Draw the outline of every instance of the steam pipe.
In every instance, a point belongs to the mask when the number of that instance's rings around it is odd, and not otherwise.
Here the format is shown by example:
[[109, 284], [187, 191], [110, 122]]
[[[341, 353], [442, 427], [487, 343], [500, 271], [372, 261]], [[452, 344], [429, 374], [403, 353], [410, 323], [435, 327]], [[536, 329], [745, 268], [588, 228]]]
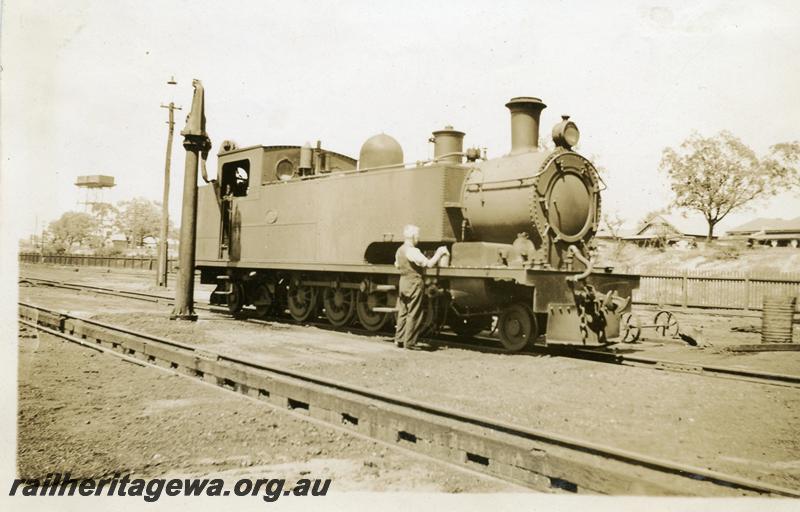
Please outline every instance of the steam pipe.
[[585, 269], [582, 273], [575, 275], [569, 276], [565, 279], [568, 283], [572, 282], [573, 283], [586, 279], [592, 273], [593, 269], [593, 264], [590, 259], [586, 258], [582, 255], [580, 250], [573, 245], [569, 245], [567, 250], [575, 256], [575, 258], [585, 265]]

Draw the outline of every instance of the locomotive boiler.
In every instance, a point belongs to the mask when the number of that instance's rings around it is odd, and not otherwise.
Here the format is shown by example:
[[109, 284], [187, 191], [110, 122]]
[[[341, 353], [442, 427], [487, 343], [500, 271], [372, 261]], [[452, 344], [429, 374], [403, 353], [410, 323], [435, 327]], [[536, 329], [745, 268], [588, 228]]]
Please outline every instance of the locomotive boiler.
[[434, 159], [406, 165], [402, 148], [393, 137], [380, 133], [364, 142], [358, 160], [314, 145], [240, 147], [227, 140], [218, 152], [217, 177], [199, 189], [196, 261], [203, 283], [217, 284], [210, 301], [235, 313], [247, 306], [264, 316], [287, 314], [301, 323], [321, 316], [336, 327], [357, 323], [372, 332], [391, 327], [399, 277], [392, 262], [406, 224], [415, 224], [421, 228], [420, 248], [424, 251], [446, 244], [451, 253], [449, 265], [426, 270], [425, 324], [430, 331], [446, 328], [469, 337], [495, 325], [502, 344], [509, 350], [520, 350], [530, 343], [604, 345], [618, 338], [620, 316], [630, 308], [631, 291], [638, 286], [638, 276], [613, 273], [610, 268], [599, 268], [591, 261], [592, 243], [600, 216], [600, 179], [593, 163], [572, 149], [579, 140], [578, 126], [565, 115], [552, 131], [554, 150], [538, 148], [540, 115], [545, 106], [537, 97], [515, 97], [506, 104], [511, 116], [511, 152], [499, 158], [485, 159], [477, 149], [463, 149], [464, 133], [448, 127], [433, 132]]

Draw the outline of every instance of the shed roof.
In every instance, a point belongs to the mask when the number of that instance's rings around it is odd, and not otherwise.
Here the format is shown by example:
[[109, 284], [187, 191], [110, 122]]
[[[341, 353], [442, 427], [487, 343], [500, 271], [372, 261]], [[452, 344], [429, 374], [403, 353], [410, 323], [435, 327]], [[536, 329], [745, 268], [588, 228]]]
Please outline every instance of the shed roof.
[[726, 234], [731, 235], [739, 235], [763, 232], [768, 233], [780, 232], [781, 233], [789, 233], [800, 232], [800, 217], [792, 219], [768, 218], [757, 218], [727, 231]]
[[771, 234], [760, 232], [749, 236], [748, 238], [754, 240], [792, 240], [800, 238], [800, 231], [794, 233], [771, 233]]
[[643, 235], [648, 228], [654, 225], [661, 225], [677, 233], [690, 236], [706, 236], [708, 227], [705, 219], [698, 215], [679, 212], [668, 212], [670, 213], [659, 214], [654, 216], [641, 226], [633, 235], [636, 236]]

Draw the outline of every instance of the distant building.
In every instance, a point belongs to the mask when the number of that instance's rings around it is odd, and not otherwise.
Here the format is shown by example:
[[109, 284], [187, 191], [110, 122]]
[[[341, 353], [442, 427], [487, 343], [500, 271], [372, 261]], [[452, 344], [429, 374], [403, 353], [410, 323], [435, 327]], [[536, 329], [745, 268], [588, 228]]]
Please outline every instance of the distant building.
[[659, 247], [671, 245], [678, 245], [693, 246], [699, 241], [705, 240], [707, 236], [707, 225], [703, 226], [704, 220], [673, 214], [657, 214], [646, 220], [634, 231], [620, 236], [622, 240], [646, 247]]
[[787, 220], [774, 218], [758, 218], [743, 224], [727, 231], [726, 235], [731, 238], [745, 239], [751, 244], [756, 245], [785, 246], [796, 247], [800, 246], [800, 217]]
[[126, 249], [128, 247], [128, 243], [127, 239], [123, 234], [119, 233], [113, 233], [109, 238], [111, 246], [117, 249], [122, 250]]
[[[595, 234], [595, 238], [601, 240], [612, 240], [616, 238], [614, 233], [606, 226], [602, 223]], [[621, 229], [617, 231], [617, 236], [621, 236], [623, 234], [623, 230]]]

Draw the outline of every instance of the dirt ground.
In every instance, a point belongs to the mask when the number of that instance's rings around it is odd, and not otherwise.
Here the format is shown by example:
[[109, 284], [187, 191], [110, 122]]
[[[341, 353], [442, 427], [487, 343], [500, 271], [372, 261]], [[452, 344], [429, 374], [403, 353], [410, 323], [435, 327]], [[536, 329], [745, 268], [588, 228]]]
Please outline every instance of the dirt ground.
[[[681, 329], [693, 333], [699, 337], [702, 347], [692, 347], [680, 340], [659, 337], [653, 330], [643, 330], [640, 343], [617, 345], [620, 352], [645, 357], [676, 360], [682, 362], [741, 368], [757, 371], [791, 374], [800, 374], [800, 352], [737, 352], [728, 350], [738, 345], [761, 345], [761, 319], [758, 312], [751, 312], [747, 315], [739, 315], [730, 311], [699, 311], [695, 310], [683, 311], [679, 308], [672, 311]], [[638, 316], [640, 324], [653, 324], [657, 309], [649, 307], [634, 307], [634, 314]], [[800, 344], [800, 325], [794, 325], [794, 341]]]
[[195, 477], [221, 478], [232, 482], [240, 478], [285, 478], [289, 483], [301, 478], [333, 479], [331, 491], [521, 492], [525, 489], [425, 459], [273, 409], [262, 403], [179, 376], [135, 364], [45, 335], [28, 332], [20, 336], [18, 423], [18, 470], [21, 478], [42, 478], [48, 473], [70, 471], [73, 477], [111, 477], [115, 472], [141, 477]]
[[[296, 369], [369, 388], [534, 428], [545, 430], [793, 488], [800, 488], [800, 393], [795, 389], [625, 367], [548, 356], [487, 354], [469, 350], [432, 346], [429, 352], [398, 351], [386, 337], [369, 337], [280, 322], [246, 323], [202, 312], [198, 323], [168, 322], [164, 306], [90, 295], [56, 290], [21, 288], [21, 298], [88, 315], [237, 356], [246, 356], [261, 363]], [[796, 374], [800, 373], [800, 352], [735, 354], [722, 350], [731, 343], [758, 343], [758, 333], [731, 331], [731, 327], [751, 327], [760, 319], [679, 314], [681, 324], [699, 326], [710, 347], [694, 348], [668, 339], [623, 347], [640, 355]], [[98, 285], [97, 279], [84, 272], [83, 278]]]

